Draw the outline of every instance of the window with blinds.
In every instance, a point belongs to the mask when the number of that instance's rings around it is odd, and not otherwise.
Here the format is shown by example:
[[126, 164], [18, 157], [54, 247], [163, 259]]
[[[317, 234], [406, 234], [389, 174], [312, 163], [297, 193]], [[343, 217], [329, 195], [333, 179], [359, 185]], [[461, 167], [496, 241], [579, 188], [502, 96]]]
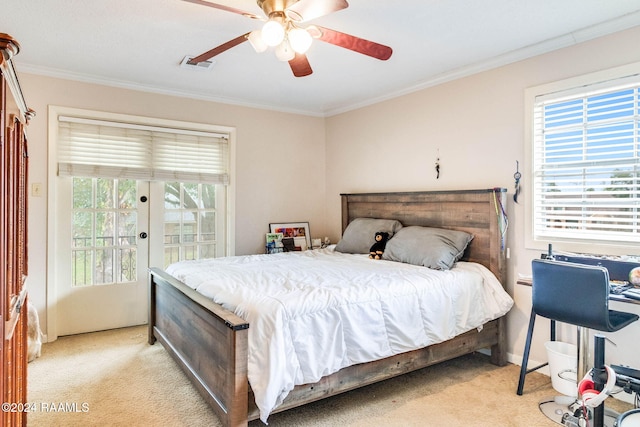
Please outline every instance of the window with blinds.
[[534, 239], [555, 239], [624, 243], [640, 241], [640, 78], [637, 75], [536, 97], [533, 112], [533, 208], [532, 227]]
[[76, 117], [58, 116], [58, 175], [65, 176], [102, 177], [156, 181], [203, 182], [211, 184], [229, 184], [229, 158], [228, 135], [185, 129], [176, 129], [130, 123], [113, 122]]

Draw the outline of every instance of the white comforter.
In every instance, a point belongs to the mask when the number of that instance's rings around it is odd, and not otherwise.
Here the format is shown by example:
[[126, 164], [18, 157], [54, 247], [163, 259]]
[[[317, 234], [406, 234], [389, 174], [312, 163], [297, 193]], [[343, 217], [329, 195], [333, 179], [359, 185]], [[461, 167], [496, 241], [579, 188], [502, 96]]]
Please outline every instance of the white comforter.
[[327, 249], [283, 254], [241, 256], [175, 263], [167, 268], [168, 273], [248, 321], [250, 325], [249, 334], [248, 376], [262, 420], [265, 424], [269, 413], [280, 404], [295, 385], [317, 382], [320, 378], [350, 365], [375, 360], [447, 340], [507, 313], [514, 303], [492, 273], [480, 264], [460, 262], [450, 271], [441, 271], [390, 261], [370, 260], [367, 255], [354, 255], [335, 252], [332, 247]]

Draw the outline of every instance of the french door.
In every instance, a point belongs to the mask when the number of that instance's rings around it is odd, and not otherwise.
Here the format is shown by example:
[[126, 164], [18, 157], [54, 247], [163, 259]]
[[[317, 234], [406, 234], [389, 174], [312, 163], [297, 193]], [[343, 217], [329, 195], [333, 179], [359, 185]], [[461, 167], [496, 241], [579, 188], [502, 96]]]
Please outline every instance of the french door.
[[148, 233], [149, 221], [149, 182], [126, 179], [70, 177], [60, 179], [56, 236], [56, 335], [67, 335], [143, 324], [148, 320], [146, 283], [149, 245]]
[[131, 179], [59, 177], [57, 189], [55, 271], [56, 315], [54, 336], [61, 336], [145, 324], [148, 319], [148, 293], [147, 272], [149, 266], [163, 268], [175, 261], [218, 257], [226, 255], [225, 234], [226, 188], [220, 185], [197, 183], [135, 181]]

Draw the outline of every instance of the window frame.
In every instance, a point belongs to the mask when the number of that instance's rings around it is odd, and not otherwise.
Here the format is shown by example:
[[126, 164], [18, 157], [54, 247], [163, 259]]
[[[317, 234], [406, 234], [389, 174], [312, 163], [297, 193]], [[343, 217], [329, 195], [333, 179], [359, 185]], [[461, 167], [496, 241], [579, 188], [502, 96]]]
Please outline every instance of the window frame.
[[640, 247], [640, 242], [625, 242], [594, 240], [574, 238], [546, 237], [537, 238], [534, 234], [534, 178], [533, 174], [535, 145], [534, 134], [535, 129], [534, 118], [536, 98], [556, 93], [573, 91], [577, 93], [586, 93], [591, 91], [594, 86], [610, 83], [610, 87], [615, 85], [615, 81], [630, 77], [640, 75], [640, 62], [639, 62], [583, 75], [525, 89], [524, 127], [525, 159], [523, 178], [523, 189], [526, 193], [523, 198], [524, 202], [525, 219], [524, 223], [525, 231], [525, 248], [546, 251], [549, 243], [554, 244], [554, 249], [563, 251], [583, 253], [605, 253], [613, 255], [629, 255]]

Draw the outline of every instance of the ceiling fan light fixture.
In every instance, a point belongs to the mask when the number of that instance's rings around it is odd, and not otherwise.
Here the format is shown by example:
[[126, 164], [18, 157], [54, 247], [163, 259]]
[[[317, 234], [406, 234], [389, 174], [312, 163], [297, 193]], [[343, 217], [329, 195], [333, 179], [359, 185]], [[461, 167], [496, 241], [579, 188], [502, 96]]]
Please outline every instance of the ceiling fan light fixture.
[[268, 45], [263, 41], [262, 34], [261, 30], [255, 30], [250, 33], [248, 37], [249, 42], [257, 53], [263, 52], [268, 49]]
[[311, 45], [313, 40], [311, 35], [305, 29], [294, 27], [288, 31], [287, 37], [292, 49], [299, 54], [303, 54], [307, 52]]
[[295, 56], [295, 52], [292, 48], [288, 40], [286, 38], [275, 50], [275, 54], [278, 60], [285, 62], [291, 61]]
[[188, 64], [200, 64], [248, 40], [256, 52], [263, 52], [270, 47], [274, 48], [277, 59], [288, 62], [295, 77], [309, 76], [313, 71], [305, 54], [315, 39], [380, 60], [388, 60], [394, 51], [388, 46], [327, 28], [303, 23], [349, 7], [347, 0], [255, 0], [264, 13], [264, 18], [226, 5], [213, 3], [217, 0], [185, 0], [262, 21], [264, 24], [261, 30], [252, 31], [241, 35], [209, 50], [192, 59], [187, 60]]
[[261, 34], [262, 39], [266, 45], [271, 46], [277, 46], [283, 42], [285, 35], [285, 30], [281, 22], [275, 19], [271, 19], [266, 22], [262, 29]]

